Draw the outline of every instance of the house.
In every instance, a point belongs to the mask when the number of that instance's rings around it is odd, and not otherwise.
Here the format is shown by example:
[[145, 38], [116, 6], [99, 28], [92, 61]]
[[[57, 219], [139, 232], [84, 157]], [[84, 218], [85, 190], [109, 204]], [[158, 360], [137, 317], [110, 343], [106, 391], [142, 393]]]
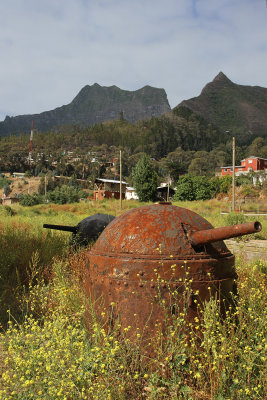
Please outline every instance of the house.
[[[102, 200], [105, 198], [112, 198], [119, 199], [120, 197], [120, 181], [118, 180], [104, 179], [97, 178], [95, 181], [94, 188], [94, 200]], [[127, 182], [122, 181], [122, 199], [125, 199], [126, 189]]]
[[126, 192], [125, 196], [126, 200], [130, 200], [135, 199], [133, 200], [138, 200], [139, 198], [137, 194], [135, 189], [132, 187], [126, 187]]
[[[243, 174], [247, 174], [250, 172], [267, 171], [267, 159], [262, 158], [253, 156], [251, 156], [246, 158], [241, 161], [241, 165], [237, 166], [235, 166], [235, 175], [238, 176]], [[234, 166], [223, 166], [225, 167], [221, 167], [221, 176], [232, 175], [233, 167]]]
[[17, 197], [2, 197], [2, 205], [9, 205], [17, 203], [19, 203], [20, 199]]
[[13, 172], [12, 177], [19, 178], [24, 178], [25, 174], [26, 173]]

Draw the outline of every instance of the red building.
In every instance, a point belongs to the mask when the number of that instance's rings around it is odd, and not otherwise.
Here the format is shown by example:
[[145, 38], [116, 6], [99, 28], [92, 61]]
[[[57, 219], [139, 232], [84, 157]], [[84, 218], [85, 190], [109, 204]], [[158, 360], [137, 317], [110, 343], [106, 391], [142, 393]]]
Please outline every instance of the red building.
[[[251, 156], [242, 160], [240, 166], [235, 166], [235, 175], [239, 175], [246, 174], [253, 171], [262, 171], [266, 170], [267, 172], [267, 159], [262, 158], [253, 156]], [[225, 166], [221, 168], [221, 175], [223, 176], [228, 175], [232, 175], [233, 166]]]

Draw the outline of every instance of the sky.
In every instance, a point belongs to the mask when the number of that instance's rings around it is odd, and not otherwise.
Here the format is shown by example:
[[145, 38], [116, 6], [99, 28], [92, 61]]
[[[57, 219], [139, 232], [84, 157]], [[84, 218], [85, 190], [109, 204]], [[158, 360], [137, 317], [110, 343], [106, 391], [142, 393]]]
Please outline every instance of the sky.
[[39, 113], [70, 103], [84, 86], [97, 83], [103, 86], [115, 85], [124, 90], [137, 90], [146, 85], [165, 89], [171, 108], [175, 107], [182, 101], [199, 95], [203, 87], [221, 71], [232, 81], [238, 84], [267, 87], [267, 0], [0, 0], [0, 122], [7, 116]]

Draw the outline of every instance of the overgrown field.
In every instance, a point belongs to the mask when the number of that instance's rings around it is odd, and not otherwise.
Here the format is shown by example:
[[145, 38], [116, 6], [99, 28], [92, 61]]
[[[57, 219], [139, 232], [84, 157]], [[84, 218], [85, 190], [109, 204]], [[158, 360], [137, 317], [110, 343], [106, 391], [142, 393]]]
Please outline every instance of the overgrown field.
[[[68, 248], [70, 233], [55, 231], [48, 231], [42, 228], [43, 223], [74, 225], [87, 216], [99, 212], [118, 215], [127, 208], [137, 207], [141, 204], [133, 202], [123, 202], [124, 210], [120, 211], [118, 201], [89, 203], [60, 206], [48, 205], [25, 208], [18, 206], [11, 209], [1, 207], [0, 234], [0, 265], [1, 313], [2, 333], [0, 337], [0, 399], [17, 399], [21, 400], [36, 399], [151, 399], [215, 399], [263, 399], [266, 382], [266, 347], [265, 334], [267, 325], [266, 312], [266, 263], [258, 261], [246, 266], [241, 260], [237, 260], [238, 292], [234, 300], [236, 307], [228, 312], [225, 319], [221, 320], [216, 299], [199, 307], [199, 316], [195, 321], [194, 327], [186, 324], [185, 317], [186, 308], [182, 308], [168, 325], [165, 342], [159, 339], [155, 346], [157, 350], [152, 358], [147, 358], [140, 344], [138, 327], [127, 327], [136, 338], [135, 342], [129, 341], [123, 332], [119, 335], [119, 321], [113, 329], [108, 331], [102, 322], [95, 318], [88, 332], [85, 323], [85, 311], [92, 308], [82, 289], [82, 271], [86, 261], [86, 250], [72, 255]], [[219, 214], [221, 202], [213, 201], [178, 204], [192, 209], [217, 226], [226, 225], [230, 222]], [[262, 238], [266, 233], [266, 221], [262, 220], [263, 228]], [[184, 282], [186, 288], [190, 289], [190, 282]], [[236, 216], [228, 216], [231, 222]], [[103, 309], [103, 317], [109, 312]]]

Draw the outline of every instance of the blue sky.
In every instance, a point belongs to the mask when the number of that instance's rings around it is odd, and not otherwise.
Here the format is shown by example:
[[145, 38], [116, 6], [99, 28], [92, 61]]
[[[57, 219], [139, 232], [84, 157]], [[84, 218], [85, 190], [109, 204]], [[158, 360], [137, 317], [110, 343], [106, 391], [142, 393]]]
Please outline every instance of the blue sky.
[[67, 104], [76, 96], [83, 86], [98, 83], [104, 86], [116, 85], [125, 90], [136, 90], [146, 85], [165, 88], [171, 107], [175, 106], [183, 100], [199, 95], [203, 87], [222, 71], [235, 83], [267, 87], [267, 13], [266, 0], [0, 0], [0, 121], [7, 116], [37, 113]]

